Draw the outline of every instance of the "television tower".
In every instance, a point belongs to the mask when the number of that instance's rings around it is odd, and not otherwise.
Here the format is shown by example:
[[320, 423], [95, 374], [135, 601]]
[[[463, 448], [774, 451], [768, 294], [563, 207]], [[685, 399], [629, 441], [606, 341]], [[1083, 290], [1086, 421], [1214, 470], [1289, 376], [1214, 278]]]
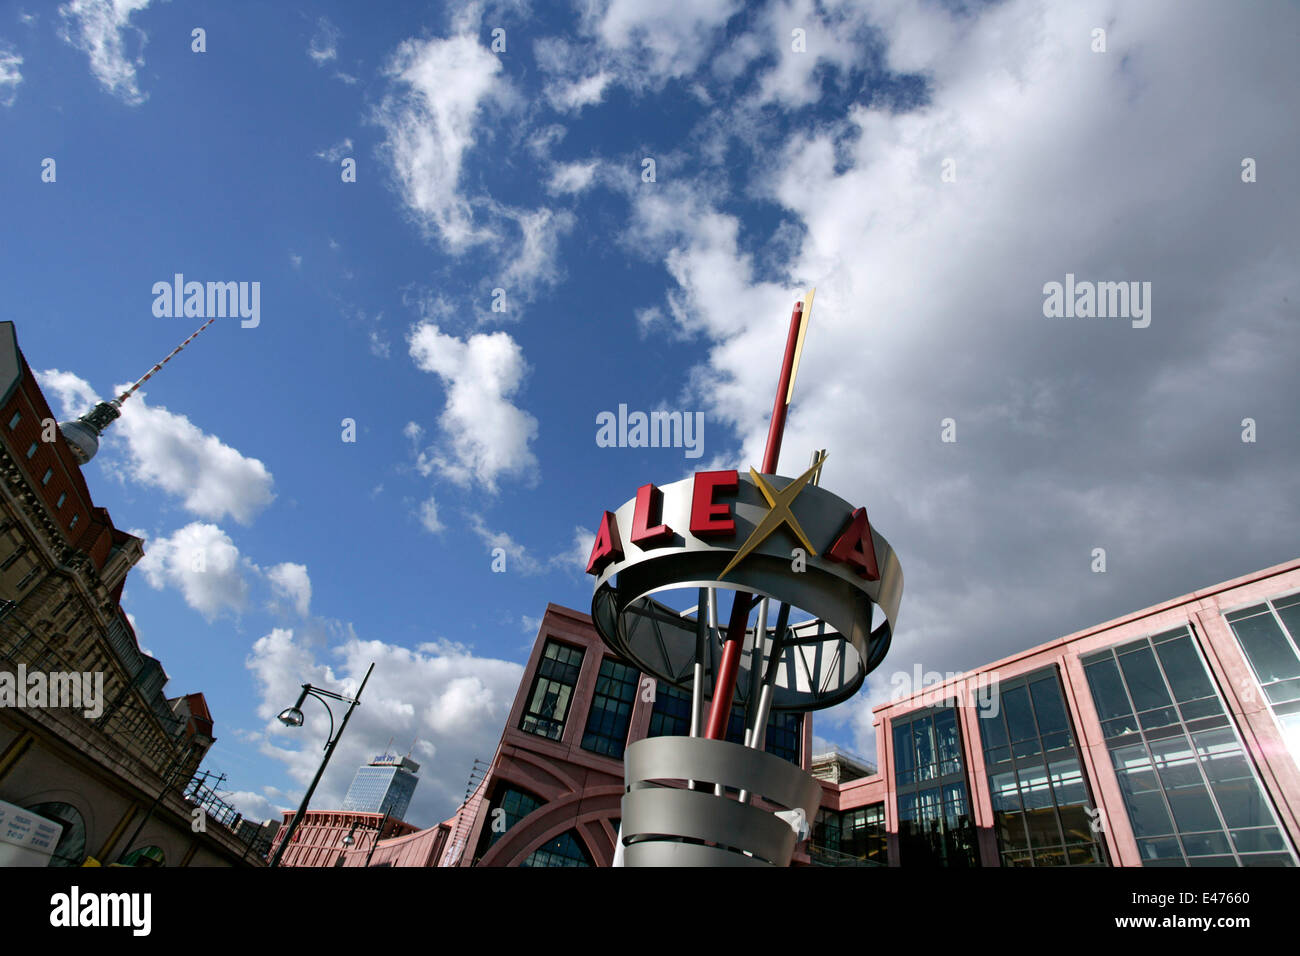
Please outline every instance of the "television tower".
[[95, 456], [99, 448], [99, 438], [107, 427], [121, 415], [120, 406], [158, 371], [215, 321], [215, 317], [210, 319], [119, 396], [110, 402], [100, 402], [90, 411], [76, 420], [59, 424], [59, 429], [78, 463], [84, 466]]

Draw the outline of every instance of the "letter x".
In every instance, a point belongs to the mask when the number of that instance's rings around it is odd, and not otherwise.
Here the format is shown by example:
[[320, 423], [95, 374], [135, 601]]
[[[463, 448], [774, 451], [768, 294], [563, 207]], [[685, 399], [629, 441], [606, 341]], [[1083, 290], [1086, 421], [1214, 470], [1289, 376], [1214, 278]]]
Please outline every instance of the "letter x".
[[746, 556], [783, 524], [788, 526], [811, 555], [817, 556], [817, 552], [790, 509], [794, 501], [823, 462], [824, 458], [812, 466], [799, 478], [792, 482], [779, 492], [774, 491], [764, 478], [751, 467], [749, 473], [767, 501], [771, 510], [757, 526], [718, 577], [719, 581]]

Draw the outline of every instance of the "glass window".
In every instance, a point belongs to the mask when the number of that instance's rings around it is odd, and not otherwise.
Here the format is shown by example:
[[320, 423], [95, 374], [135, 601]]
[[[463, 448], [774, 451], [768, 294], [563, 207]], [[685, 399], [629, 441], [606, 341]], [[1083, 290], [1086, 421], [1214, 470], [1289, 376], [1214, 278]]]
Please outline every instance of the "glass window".
[[84, 821], [80, 813], [71, 805], [60, 802], [48, 802], [26, 807], [28, 811], [56, 823], [62, 824], [63, 828], [49, 865], [53, 867], [81, 867], [86, 857], [86, 834]]
[[1300, 763], [1300, 595], [1293, 595], [1226, 616], [1264, 692], [1273, 714], [1280, 725], [1285, 743], [1296, 761]]
[[581, 649], [547, 640], [521, 724], [521, 730], [557, 740], [562, 737], [571, 697], [579, 675], [583, 654]]
[[1134, 706], [1139, 713], [1168, 705], [1171, 701], [1150, 646], [1145, 646], [1118, 657], [1120, 666]]
[[[990, 787], [997, 835], [1003, 866], [1104, 865], [1106, 857], [1102, 844], [1091, 830], [1089, 814], [1095, 806], [1084, 778], [1058, 675], [1055, 668], [1001, 682], [1000, 697], [1008, 725], [1015, 725], [1009, 736], [1014, 742], [1014, 767], [993, 769], [1007, 748], [998, 744], [1004, 737], [996, 729], [997, 720], [982, 720], [986, 760], [990, 766]], [[1091, 666], [1105, 667], [1105, 662]]]
[[1265, 614], [1235, 623], [1232, 627], [1260, 682], [1265, 684], [1274, 681], [1300, 676], [1300, 660], [1273, 615]]
[[15, 412], [9, 422], [9, 429], [12, 430], [17, 427], [22, 417], [20, 412]]
[[638, 670], [607, 656], [601, 664], [594, 695], [582, 741], [582, 748], [622, 760], [639, 680]]
[[647, 735], [651, 737], [664, 736], [686, 736], [690, 733], [692, 694], [659, 680], [656, 686], [655, 697]]
[[[1229, 838], [1229, 829], [1258, 830], [1252, 846], [1283, 838], [1240, 741], [1224, 716], [1211, 678], [1189, 633], [1185, 628], [1120, 648], [1118, 672], [1101, 659], [1084, 667], [1099, 713], [1126, 691], [1142, 711], [1140, 730], [1128, 731], [1121, 739], [1108, 732], [1110, 754], [1144, 866], [1250, 865], [1253, 860]], [[1166, 688], [1172, 688], [1181, 716], [1174, 712]], [[1261, 619], [1259, 615], [1232, 622], [1233, 627]]]
[[56, 503], [56, 510], [61, 509], [66, 500], [67, 496], [66, 492], [62, 492], [59, 496]]
[[38, 442], [33, 442], [30, 446], [26, 453], [26, 457], [29, 461], [34, 456], [38, 448]]
[[900, 862], [905, 866], [973, 866], [977, 864], [973, 825], [970, 815], [957, 714], [951, 706], [906, 716], [893, 722], [894, 763], [898, 796]]
[[905, 723], [901, 724], [895, 723], [893, 729], [893, 737], [896, 778], [898, 785], [909, 785], [915, 782], [915, 767], [910, 725]]
[[913, 744], [915, 748], [917, 768], [917, 780], [924, 780], [933, 779], [937, 774], [933, 736], [933, 725], [932, 718], [926, 717], [917, 720], [912, 723], [913, 736]]
[[592, 859], [575, 831], [571, 830], [537, 848], [521, 863], [521, 867], [593, 867]]
[[48, 485], [53, 476], [53, 469], [48, 467], [42, 479], [42, 486]]
[[543, 801], [532, 793], [514, 786], [506, 786], [498, 791], [488, 805], [488, 809], [475, 856], [477, 860], [507, 832], [526, 816], [543, 805]]

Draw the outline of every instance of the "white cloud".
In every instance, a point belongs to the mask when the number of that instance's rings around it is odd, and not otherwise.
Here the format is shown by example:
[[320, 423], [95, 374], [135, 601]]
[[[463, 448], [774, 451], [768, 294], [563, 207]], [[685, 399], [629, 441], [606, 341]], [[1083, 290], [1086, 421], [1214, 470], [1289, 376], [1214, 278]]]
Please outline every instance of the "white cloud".
[[[333, 145], [317, 152], [315, 156], [333, 164], [338, 164], [342, 158], [352, 154], [354, 142], [349, 138], [345, 138]], [[337, 248], [336, 243], [330, 248]]]
[[127, 33], [138, 34], [138, 48], [141, 52], [148, 38], [143, 31], [129, 24], [131, 15], [148, 7], [151, 0], [72, 0], [59, 7], [58, 11], [62, 19], [61, 38], [88, 54], [91, 72], [107, 91], [129, 105], [140, 105], [148, 96], [138, 88], [137, 68], [145, 63], [139, 52], [133, 59], [127, 52]]
[[523, 544], [516, 542], [508, 532], [495, 532], [488, 528], [480, 515], [471, 514], [471, 526], [476, 535], [483, 541], [489, 552], [498, 548], [502, 549], [506, 557], [505, 573], [518, 573], [529, 576], [541, 573], [544, 569], [543, 564], [531, 555]]
[[228, 515], [246, 526], [274, 500], [272, 475], [260, 460], [248, 457], [192, 424], [186, 416], [148, 405], [143, 392], [137, 392], [122, 406], [122, 417], [112, 428], [124, 437], [128, 446], [128, 474], [137, 482], [159, 488], [180, 498], [185, 509], [203, 518], [219, 520]]
[[459, 191], [464, 158], [484, 126], [480, 119], [481, 110], [492, 97], [505, 95], [506, 81], [501, 76], [501, 59], [482, 46], [467, 26], [454, 36], [424, 40], [408, 39], [400, 45], [386, 69], [394, 84], [375, 117], [387, 134], [382, 151], [391, 164], [402, 199], [426, 235], [438, 237], [453, 253], [493, 237], [490, 231], [476, 225], [470, 203]]
[[666, 80], [693, 73], [718, 40], [725, 25], [744, 6], [739, 0], [594, 0], [584, 12], [584, 25], [607, 49], [619, 55], [621, 62], [620, 79], [632, 86], [658, 86]]
[[[274, 717], [297, 699], [301, 684], [308, 682], [343, 694], [355, 694], [370, 662], [376, 666], [314, 800], [321, 806], [339, 806], [357, 769], [395, 737], [403, 750], [414, 740], [414, 753], [423, 766], [407, 821], [426, 828], [448, 817], [463, 798], [465, 782], [475, 758], [490, 759], [524, 671], [518, 663], [476, 656], [463, 646], [444, 641], [426, 643], [413, 650], [377, 641], [363, 641], [349, 634], [319, 653], [293, 629], [275, 629], [255, 643], [246, 663], [257, 683], [260, 698], [259, 715], [267, 722], [261, 751], [284, 764], [290, 776], [304, 789], [319, 767], [320, 743], [328, 734], [329, 720], [324, 708], [309, 700], [304, 708], [305, 727], [289, 730]], [[301, 793], [280, 795], [278, 807], [294, 807]]]
[[556, 109], [567, 112], [579, 112], [586, 106], [598, 104], [602, 100], [606, 90], [615, 78], [612, 72], [603, 70], [581, 79], [553, 82], [546, 87], [545, 93], [551, 103]]
[[225, 532], [215, 525], [195, 522], [175, 531], [170, 537], [153, 538], [146, 541], [144, 558], [136, 565], [151, 587], [158, 589], [168, 586], [178, 588], [188, 605], [210, 621], [227, 612], [238, 613], [246, 607], [249, 590], [248, 576], [257, 573], [257, 568], [241, 556], [239, 550]]
[[538, 617], [534, 617], [527, 615], [521, 615], [520, 622], [521, 629], [526, 635], [535, 636], [539, 630], [542, 618]]
[[575, 194], [583, 192], [593, 184], [599, 163], [595, 160], [587, 162], [574, 162], [557, 164], [547, 185], [548, 191], [559, 194]]
[[0, 39], [0, 105], [8, 107], [15, 103], [17, 87], [22, 81], [21, 67], [23, 62], [23, 57], [10, 47], [4, 41]]
[[295, 269], [300, 269], [303, 261], [303, 256], [291, 252], [289, 256], [291, 264]]
[[39, 386], [47, 396], [52, 392], [59, 401], [61, 417], [64, 421], [76, 419], [89, 411], [102, 400], [89, 383], [74, 373], [61, 371], [56, 369], [35, 372]]
[[312, 591], [308, 570], [305, 565], [285, 562], [272, 567], [267, 573], [267, 577], [271, 584], [274, 594], [279, 598], [290, 601], [299, 616], [306, 617], [309, 613]]
[[439, 518], [437, 506], [434, 497], [430, 496], [420, 505], [418, 517], [421, 524], [427, 532], [437, 534], [444, 530], [444, 526]]
[[323, 17], [318, 20], [317, 30], [310, 39], [307, 53], [319, 67], [337, 58], [337, 43], [341, 31], [327, 18]]
[[[104, 441], [111, 444], [120, 436], [126, 443], [125, 473], [133, 480], [147, 486], [156, 487], [180, 498], [185, 509], [201, 517], [218, 521], [227, 515], [246, 525], [274, 500], [272, 476], [260, 460], [246, 456], [193, 425], [185, 416], [147, 405], [146, 393], [138, 390], [121, 408], [121, 418], [106, 431]], [[62, 407], [63, 420], [76, 419], [101, 400], [90, 384], [74, 373], [51, 369], [35, 373], [42, 389], [53, 392]], [[119, 394], [128, 386], [120, 385], [113, 394]]]
[[408, 340], [410, 355], [419, 369], [439, 375], [446, 388], [446, 406], [439, 420], [450, 448], [426, 452], [421, 459], [421, 468], [426, 474], [435, 468], [460, 485], [478, 484], [495, 493], [498, 479], [509, 475], [535, 480], [538, 462], [529, 445], [537, 435], [537, 420], [510, 401], [521, 386], [528, 369], [520, 346], [505, 332], [471, 335], [464, 341], [443, 333], [433, 323], [423, 322], [413, 327]]
[[[1241, 155], [1296, 155], [1300, 134], [1274, 90], [1300, 85], [1300, 68], [1284, 40], [1300, 23], [1300, 10], [1243, 28], [1227, 7], [1211, 4], [1062, 4], [1007, 0], [955, 15], [941, 4], [881, 3], [862, 9], [884, 29], [890, 64], [926, 73], [929, 101], [917, 110], [851, 105], [838, 117], [773, 144], [746, 189], [782, 207], [781, 232], [801, 237], [779, 271], [757, 268], [746, 221], [713, 208], [711, 179], [635, 193], [631, 237], [652, 247], [677, 285], [662, 309], [684, 333], [704, 337], [708, 356], [692, 377], [711, 424], [734, 426], [744, 463], [761, 459], [779, 350], [797, 292], [813, 283], [819, 291], [784, 443], [783, 473], [797, 472], [811, 447], [832, 449], [822, 483], [869, 508], [874, 524], [897, 545], [907, 580], [899, 633], [884, 669], [959, 670], [1288, 556], [1293, 543], [1279, 531], [1300, 521], [1292, 435], [1277, 463], [1235, 451], [1240, 413], [1224, 411], [1223, 401], [1287, 418], [1294, 374], [1287, 348], [1300, 284], [1286, 262], [1299, 258], [1296, 191], [1240, 182]], [[1125, 320], [1045, 320], [1041, 287], [1070, 273], [1089, 279], [1153, 281], [1156, 306], [1150, 329], [1132, 329]], [[759, 75], [755, 89], [777, 104], [804, 102], [810, 75], [778, 66]], [[837, 718], [870, 754], [870, 706], [881, 702], [879, 681]], [[1112, 574], [1089, 573], [1092, 546], [1109, 546]], [[1110, 23], [1108, 54], [1090, 52], [1091, 29]], [[939, 442], [939, 421], [949, 415], [959, 424], [957, 444]], [[942, 162], [955, 157], [957, 182], [941, 181]], [[1267, 510], [1223, 505], [1267, 499]], [[970, 569], [998, 567], [997, 581]]]
[[[528, 298], [539, 284], [553, 284], [560, 278], [557, 263], [559, 238], [572, 229], [576, 221], [574, 216], [567, 211], [555, 212], [545, 207], [531, 211], [511, 213], [518, 223], [522, 236], [520, 244], [510, 257], [509, 264], [502, 277], [503, 287], [516, 298]], [[491, 315], [517, 317], [517, 309]]]

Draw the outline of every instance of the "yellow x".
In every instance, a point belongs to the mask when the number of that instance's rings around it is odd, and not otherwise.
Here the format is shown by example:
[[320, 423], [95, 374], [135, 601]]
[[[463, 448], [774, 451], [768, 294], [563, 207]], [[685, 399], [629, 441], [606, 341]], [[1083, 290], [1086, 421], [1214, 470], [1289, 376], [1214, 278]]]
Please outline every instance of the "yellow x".
[[718, 577], [719, 581], [746, 556], [783, 524], [788, 525], [798, 539], [813, 557], [818, 554], [790, 509], [795, 500], [827, 456], [823, 456], [799, 478], [792, 482], [779, 492], [775, 492], [759, 473], [751, 467], [749, 473], [769, 504], [770, 510]]

